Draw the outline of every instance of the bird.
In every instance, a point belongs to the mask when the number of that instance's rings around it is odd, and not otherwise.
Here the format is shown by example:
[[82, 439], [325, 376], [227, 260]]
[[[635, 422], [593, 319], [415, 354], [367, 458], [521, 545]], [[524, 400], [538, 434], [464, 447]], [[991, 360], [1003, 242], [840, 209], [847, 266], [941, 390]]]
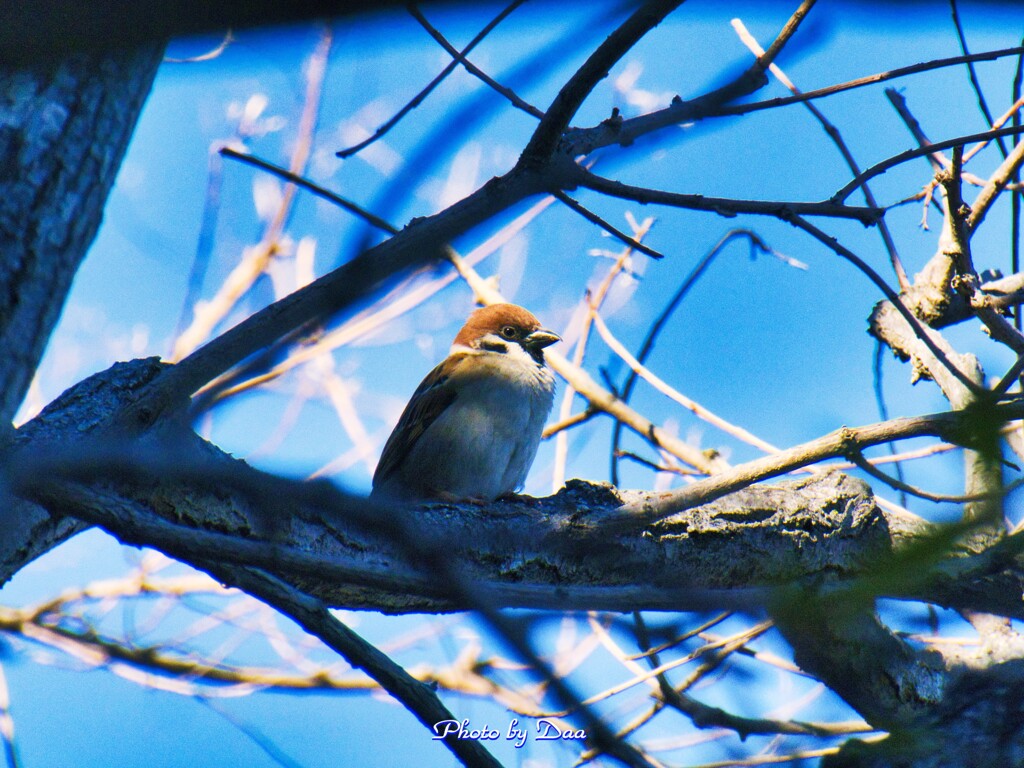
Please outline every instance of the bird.
[[544, 424], [553, 404], [554, 376], [545, 363], [544, 349], [562, 338], [544, 327], [531, 312], [515, 304], [500, 303], [473, 310], [455, 338], [447, 357], [427, 374], [413, 394], [386, 443], [373, 477], [371, 497], [402, 501], [434, 500], [488, 502], [511, 495], [522, 487], [537, 452]]

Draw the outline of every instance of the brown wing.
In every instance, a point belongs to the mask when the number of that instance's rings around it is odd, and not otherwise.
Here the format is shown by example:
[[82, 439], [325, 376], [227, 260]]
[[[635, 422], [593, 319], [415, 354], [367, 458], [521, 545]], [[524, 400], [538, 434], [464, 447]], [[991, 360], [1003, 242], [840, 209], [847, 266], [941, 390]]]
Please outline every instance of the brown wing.
[[442, 372], [443, 363], [437, 366], [425, 377], [412, 396], [397, 424], [386, 443], [374, 474], [372, 484], [374, 488], [385, 482], [396, 469], [403, 462], [422, 435], [456, 398], [455, 389], [447, 385], [450, 376]]

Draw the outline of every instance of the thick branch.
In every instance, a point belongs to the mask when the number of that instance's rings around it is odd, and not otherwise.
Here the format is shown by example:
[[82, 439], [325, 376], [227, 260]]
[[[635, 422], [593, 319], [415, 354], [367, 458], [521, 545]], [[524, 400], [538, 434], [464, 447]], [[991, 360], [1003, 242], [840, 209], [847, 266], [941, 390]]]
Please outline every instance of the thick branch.
[[122, 419], [126, 427], [145, 428], [153, 424], [164, 412], [183, 409], [193, 393], [224, 372], [311, 321], [324, 320], [363, 297], [377, 293], [398, 276], [442, 257], [444, 245], [457, 236], [526, 198], [544, 190], [537, 175], [514, 170], [505, 176], [493, 179], [468, 197], [437, 215], [414, 221], [388, 240], [368, 250], [341, 267], [256, 313], [197, 350], [168, 371]]
[[[129, 402], [165, 368], [155, 357], [117, 365], [105, 372], [85, 380], [61, 395], [35, 418], [15, 432], [12, 445], [0, 453], [0, 459], [9, 459], [12, 452], [18, 450], [45, 450], [100, 431], [110, 418]], [[10, 496], [8, 483], [0, 481], [0, 528], [5, 533], [0, 538], [0, 584], [4, 583], [28, 563], [86, 527], [80, 520], [51, 514], [33, 503]]]
[[[443, 582], [420, 570], [423, 561], [395, 543], [395, 530], [425, 549], [424, 558], [438, 548], [496, 605], [559, 609], [686, 610], [721, 605], [749, 608], [764, 604], [773, 589], [790, 584], [840, 584], [867, 574], [880, 558], [928, 534], [929, 526], [879, 511], [864, 485], [835, 474], [772, 487], [754, 487], [659, 521], [640, 536], [635, 525], [617, 532], [606, 523], [622, 518], [621, 509], [665, 509], [666, 495], [625, 491], [575, 482], [557, 496], [542, 500], [524, 499], [488, 506], [432, 504], [409, 513], [374, 506], [322, 483], [299, 483], [263, 475], [189, 435], [172, 443], [172, 453], [161, 443], [115, 440], [110, 456], [102, 454], [94, 441], [109, 433], [109, 411], [84, 412], [94, 395], [112, 388], [107, 378], [139, 376], [138, 388], [160, 368], [154, 361], [138, 361], [88, 379], [19, 432], [18, 452], [6, 462], [6, 480], [23, 497], [102, 525], [129, 543], [155, 546], [199, 568], [208, 559], [264, 567], [333, 605], [395, 612], [453, 610], [471, 607], [450, 597]], [[1012, 616], [1024, 615], [1019, 599], [1024, 581], [1011, 556], [967, 568], [940, 570], [919, 583], [894, 587], [891, 594]], [[933, 433], [969, 443], [969, 414], [941, 414], [892, 422], [854, 433], [862, 442]], [[851, 439], [851, 430], [830, 437], [839, 453]], [[1019, 416], [1019, 404], [1001, 406], [1004, 417]], [[130, 510], [149, 510], [160, 517], [146, 521]], [[144, 527], [163, 520], [161, 529]]]
[[784, 605], [774, 612], [777, 626], [792, 645], [797, 663], [805, 670], [825, 681], [874, 727], [891, 731], [911, 728], [942, 699], [946, 669], [938, 653], [916, 651], [892, 634], [873, 614], [846, 603], [832, 604], [808, 599]]

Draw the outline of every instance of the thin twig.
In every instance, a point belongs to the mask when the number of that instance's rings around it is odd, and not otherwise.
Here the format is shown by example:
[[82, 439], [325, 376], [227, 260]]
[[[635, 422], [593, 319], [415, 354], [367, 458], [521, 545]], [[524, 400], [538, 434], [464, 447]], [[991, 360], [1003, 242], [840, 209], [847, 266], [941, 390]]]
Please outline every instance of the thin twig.
[[[371, 136], [354, 145], [337, 152], [337, 156], [343, 159], [350, 157], [382, 138], [410, 112], [421, 104], [432, 91], [452, 72], [457, 68], [458, 61], [453, 59], [435, 78], [388, 120], [377, 128]], [[492, 19], [460, 52], [463, 56], [468, 55], [494, 28], [517, 8], [527, 0], [514, 0]]]
[[207, 182], [199, 230], [188, 278], [185, 295], [180, 308], [178, 318], [172, 339], [178, 339], [188, 326], [201, 292], [213, 253], [217, 220], [220, 212], [224, 164], [218, 147], [214, 145], [209, 148], [207, 162]]
[[[955, 443], [965, 441], [964, 419], [973, 424], [973, 415], [961, 412], [947, 412], [915, 417], [906, 417], [856, 428], [843, 427], [824, 436], [773, 455], [753, 460], [687, 486], [664, 494], [661, 498], [623, 505], [612, 515], [602, 519], [602, 526], [607, 526], [610, 531], [622, 526], [640, 528], [685, 509], [712, 501], [741, 488], [826, 459], [845, 456], [853, 448], [859, 449], [896, 440], [922, 436], [937, 436]], [[1020, 418], [1020, 404], [1008, 403], [994, 406], [992, 416], [997, 422], [1002, 419], [1013, 420]]]
[[[618, 253], [609, 269], [593, 291], [587, 289], [576, 314], [580, 317], [578, 334], [571, 362], [578, 369], [582, 368], [588, 345], [594, 315], [603, 305], [613, 286], [623, 272], [628, 270], [634, 248], [628, 245]], [[565, 483], [565, 471], [568, 459], [568, 436], [560, 433], [556, 440], [552, 474], [552, 484], [554, 492]], [[576, 392], [570, 383], [564, 391], [558, 414], [560, 419], [565, 420], [570, 416]], [[638, 223], [630, 216], [626, 216], [633, 229], [632, 239], [639, 242], [646, 236], [654, 222], [652, 217]], [[588, 405], [587, 411], [598, 412]]]
[[[921, 148], [927, 147], [932, 144], [925, 134], [917, 119], [910, 110], [902, 93], [894, 88], [886, 88], [884, 92], [887, 98]], [[914, 198], [923, 201], [921, 222], [920, 226], [924, 231], [929, 229], [928, 220], [929, 206], [933, 204], [941, 211], [945, 210], [941, 203], [935, 199], [934, 192], [939, 183], [933, 177], [919, 195]], [[927, 155], [934, 176], [942, 172], [948, 165], [948, 161], [941, 152], [934, 152]]]
[[555, 423], [546, 425], [542, 433], [542, 439], [547, 439], [561, 432], [580, 425], [587, 422], [597, 415], [598, 411], [587, 408], [577, 413], [569, 416]]
[[[992, 126], [994, 122], [975, 70], [973, 61], [969, 60], [965, 62], [972, 88], [976, 95], [979, 107], [987, 123]], [[950, 0], [951, 13], [961, 50], [966, 57], [970, 55], [964, 31], [959, 14], [957, 0]], [[997, 142], [1004, 160], [1008, 153], [1002, 138], [998, 138]]]
[[[1014, 102], [1008, 110], [998, 119], [992, 123], [992, 128], [1000, 128], [1013, 117], [1016, 116], [1024, 105], [1024, 100], [1019, 95], [1014, 94]], [[964, 158], [965, 163], [976, 154], [985, 148], [989, 142], [981, 142], [965, 153]]]
[[836, 240], [799, 216], [792, 216], [789, 222], [807, 232], [824, 245], [855, 266], [875, 284], [894, 308], [910, 326], [916, 336], [929, 350], [934, 356], [968, 392], [978, 395], [982, 393], [981, 387], [963, 372], [938, 346], [928, 330], [921, 322], [906, 306], [901, 299], [888, 285], [866, 262]]
[[648, 468], [656, 472], [666, 472], [675, 474], [686, 477], [693, 476], [696, 472], [674, 465], [670, 465], [659, 464], [643, 457], [633, 452], [624, 450], [617, 450], [615, 454], [614, 458], [619, 459], [628, 459]]
[[299, 174], [283, 168], [257, 156], [239, 151], [230, 147], [225, 147], [220, 150], [220, 154], [234, 159], [269, 172], [318, 196], [357, 216], [378, 229], [388, 234], [394, 234], [399, 230], [389, 223], [353, 202], [315, 183]]
[[742, 214], [750, 214], [770, 216], [785, 220], [794, 215], [806, 215], [855, 220], [867, 226], [875, 224], [885, 214], [883, 209], [845, 205], [834, 200], [815, 202], [758, 200], [712, 197], [699, 194], [678, 193], [627, 184], [599, 176], [577, 165], [566, 171], [567, 182], [605, 194], [609, 196], [645, 204], [655, 203], [688, 210], [708, 211], [727, 218]]
[[868, 168], [841, 188], [829, 198], [829, 202], [840, 204], [853, 192], [862, 186], [864, 182], [901, 164], [920, 157], [930, 155], [937, 151], [976, 142], [988, 140], [1002, 136], [1011, 136], [1018, 135], [1024, 132], [1024, 128], [1012, 126], [1010, 127], [970, 134], [934, 143], [922, 148], [911, 149], [890, 157]]
[[718, 416], [695, 401], [682, 394], [640, 363], [611, 332], [600, 315], [595, 313], [593, 319], [599, 334], [612, 351], [636, 374], [647, 382], [658, 391], [692, 413], [700, 419], [714, 426], [732, 436], [767, 453], [776, 453], [779, 449], [746, 430]]
[[[288, 183], [283, 190], [275, 211], [266, 224], [260, 241], [256, 247], [248, 250], [222, 284], [214, 298], [196, 307], [192, 323], [175, 340], [172, 356], [174, 361], [181, 360], [209, 338], [210, 334], [266, 270], [279, 249], [295, 196], [296, 186]], [[306, 165], [311, 152], [313, 137], [321, 105], [322, 89], [333, 39], [331, 31], [325, 28], [308, 62], [304, 103], [290, 160], [290, 171], [299, 175]]]
[[575, 212], [579, 214], [631, 248], [656, 259], [663, 259], [664, 255], [626, 234], [561, 191], [554, 191], [553, 196]]
[[470, 73], [506, 99], [515, 107], [538, 119], [544, 118], [544, 113], [518, 96], [512, 89], [502, 85], [496, 81], [469, 61], [465, 54], [459, 51], [425, 18], [416, 5], [408, 5], [408, 11], [441, 46], [459, 63]]
[[[919, 122], [907, 106], [906, 99], [900, 91], [894, 88], [886, 88], [884, 92], [887, 98], [921, 148], [931, 147], [931, 142], [924, 133]], [[934, 174], [938, 173], [944, 169], [947, 164], [940, 152], [932, 152], [927, 155]]]
[[988, 61], [1024, 52], [1024, 46], [935, 60], [893, 70], [806, 92], [798, 96], [779, 97], [762, 101], [746, 103], [727, 103], [756, 90], [762, 84], [745, 73], [730, 84], [715, 92], [691, 101], [676, 98], [668, 108], [611, 124], [606, 121], [595, 127], [570, 131], [565, 141], [565, 150], [568, 156], [587, 154], [598, 148], [614, 145], [628, 145], [653, 132], [696, 120], [737, 115], [818, 99], [848, 90], [939, 68], [958, 65], [966, 61]]
[[252, 726], [208, 696], [195, 696], [195, 700], [207, 708], [252, 742], [273, 761], [283, 768], [303, 768], [302, 764], [292, 759], [277, 746], [273, 740], [262, 734], [258, 728]]
[[[886, 347], [880, 339], [875, 342], [875, 351], [872, 368], [873, 380], [873, 389], [880, 420], [884, 421], [889, 419], [889, 414], [883, 386], [883, 355]], [[896, 442], [891, 442], [886, 445], [890, 455], [889, 460], [893, 462], [897, 478], [901, 483], [904, 479], [903, 469], [900, 462], [894, 459], [897, 453]], [[906, 507], [907, 503], [906, 495], [901, 492], [900, 499], [901, 506]]]
[[780, 97], [757, 102], [725, 106], [706, 116], [711, 117], [747, 114], [751, 112], [765, 110], [825, 97], [850, 90], [927, 71], [954, 66], [970, 62], [991, 61], [1010, 56], [1017, 56], [1024, 52], [1024, 45], [1007, 48], [932, 60], [858, 78], [848, 81], [804, 92], [798, 96]]
[[579, 108], [598, 82], [606, 77], [611, 67], [641, 39], [679, 5], [684, 0], [649, 0], [608, 36], [561, 88], [531, 137], [520, 157], [519, 166], [532, 166], [544, 161], [552, 156], [560, 139]]
[[[853, 155], [837, 127], [827, 119], [822, 111], [812, 101], [805, 101], [805, 106], [823, 128], [840, 153], [854, 177], [859, 175], [861, 170]], [[884, 217], [878, 219], [877, 226], [887, 252], [901, 291], [908, 290], [910, 283], [897, 251], [896, 246]], [[732, 19], [732, 25], [740, 38], [756, 57], [764, 56], [764, 51], [739, 18]], [[802, 93], [777, 64], [773, 62], [768, 69], [781, 83], [795, 95]], [[867, 207], [874, 209], [880, 208], [869, 186], [865, 183], [862, 188]]]
[[[979, 226], [993, 203], [1006, 187], [1010, 181], [1017, 177], [1024, 161], [1024, 142], [1017, 142], [1013, 149], [1002, 163], [991, 176], [984, 187], [975, 199], [971, 207], [971, 212], [966, 221], [967, 227], [972, 231]], [[1013, 127], [1012, 130], [1019, 132], [1020, 127]]]
[[[636, 356], [638, 363], [645, 364], [660, 334], [685, 297], [717, 256], [734, 238], [745, 237], [750, 241], [751, 255], [757, 249], [763, 252], [772, 251], [756, 233], [748, 229], [736, 229], [728, 232], [708, 251], [686, 277], [666, 306], [652, 324]], [[620, 450], [622, 425], [617, 421], [613, 428], [612, 443], [611, 478], [613, 484], [618, 486], [618, 455]], [[620, 396], [624, 402], [628, 402], [639, 376], [635, 371], [631, 371], [620, 391]]]
[[[1011, 272], [1015, 274], [1020, 271], [1021, 227], [1021, 220], [1022, 210], [1021, 201], [1022, 195], [1018, 193], [1011, 196], [1011, 219], [1010, 246], [1011, 256], [1010, 260]], [[1024, 86], [1024, 53], [1018, 55], [1016, 69], [1012, 86], [1015, 108], [1012, 114], [1012, 125], [1016, 128], [1021, 128], [1022, 90]], [[1014, 325], [1019, 332], [1024, 326], [1024, 320], [1018, 304], [1014, 313]], [[1014, 173], [1012, 181], [1019, 187], [1021, 178], [1019, 167]], [[1014, 139], [1015, 144], [1021, 143], [1019, 137]]]
[[852, 450], [847, 454], [847, 458], [863, 471], [878, 480], [901, 492], [929, 501], [936, 502], [966, 503], [1004, 498], [1018, 488], [1024, 483], [1024, 478], [1016, 480], [1003, 488], [994, 491], [988, 492], [954, 495], [929, 492], [890, 476], [865, 459], [862, 453], [858, 450]]
[[210, 61], [215, 59], [222, 55], [227, 48], [236, 41], [232, 30], [228, 29], [225, 33], [221, 41], [215, 47], [204, 53], [188, 57], [172, 57], [164, 56], [163, 62], [172, 64], [195, 63]]

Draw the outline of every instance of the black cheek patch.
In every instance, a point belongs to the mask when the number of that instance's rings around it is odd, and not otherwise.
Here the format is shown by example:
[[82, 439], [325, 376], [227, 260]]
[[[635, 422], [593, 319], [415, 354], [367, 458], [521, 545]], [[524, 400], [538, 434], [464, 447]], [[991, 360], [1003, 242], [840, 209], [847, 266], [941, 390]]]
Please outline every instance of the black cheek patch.
[[509, 350], [505, 344], [497, 342], [488, 342], [486, 341], [481, 343], [481, 349], [492, 352], [504, 354]]
[[528, 345], [522, 344], [523, 349], [527, 352], [537, 365], [543, 367], [545, 363], [545, 360], [542, 348], [532, 347]]

